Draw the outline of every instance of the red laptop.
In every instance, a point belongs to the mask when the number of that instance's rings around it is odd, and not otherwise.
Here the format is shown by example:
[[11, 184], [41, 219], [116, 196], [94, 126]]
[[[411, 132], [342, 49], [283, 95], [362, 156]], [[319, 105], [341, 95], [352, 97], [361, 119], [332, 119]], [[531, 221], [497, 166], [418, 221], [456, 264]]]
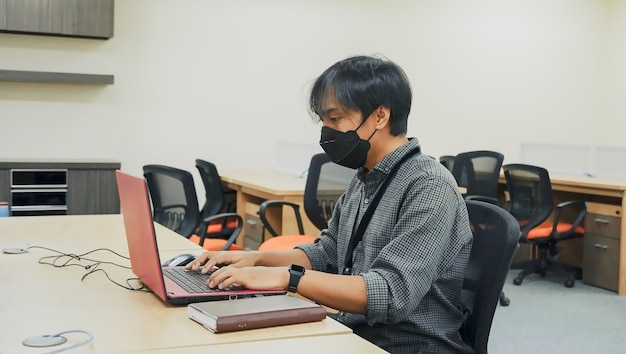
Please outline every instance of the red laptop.
[[207, 284], [208, 275], [186, 270], [184, 266], [174, 267], [162, 267], [158, 249], [147, 185], [145, 178], [136, 176], [117, 170], [116, 176], [122, 214], [124, 221], [132, 271], [143, 283], [164, 301], [174, 305], [185, 305], [190, 303], [217, 300], [225, 300], [258, 296], [284, 294], [287, 290], [254, 290], [237, 287], [220, 290], [208, 288]]

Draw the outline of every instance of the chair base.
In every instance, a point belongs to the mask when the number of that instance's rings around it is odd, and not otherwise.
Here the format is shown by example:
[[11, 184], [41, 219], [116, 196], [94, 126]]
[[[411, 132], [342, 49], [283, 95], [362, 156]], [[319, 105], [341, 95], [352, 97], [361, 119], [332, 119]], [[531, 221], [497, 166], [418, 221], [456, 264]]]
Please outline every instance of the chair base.
[[566, 277], [564, 284], [568, 289], [574, 287], [576, 278], [580, 279], [582, 275], [582, 268], [557, 262], [553, 260], [542, 257], [539, 258], [515, 264], [515, 268], [521, 268], [523, 269], [512, 282], [516, 285], [521, 285], [525, 277], [531, 274], [537, 273], [542, 277], [544, 277], [548, 271], [553, 272]]
[[510, 299], [506, 297], [504, 292], [503, 291], [500, 293], [499, 302], [501, 306], [509, 306], [510, 302]]

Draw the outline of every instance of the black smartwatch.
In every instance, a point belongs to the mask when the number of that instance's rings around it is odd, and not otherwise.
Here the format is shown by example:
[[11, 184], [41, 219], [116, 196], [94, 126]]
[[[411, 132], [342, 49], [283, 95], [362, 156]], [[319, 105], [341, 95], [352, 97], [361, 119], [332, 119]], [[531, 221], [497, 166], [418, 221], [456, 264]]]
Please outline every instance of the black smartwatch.
[[301, 277], [303, 276], [305, 272], [305, 268], [299, 265], [293, 264], [291, 264], [288, 269], [290, 275], [289, 282], [287, 289], [287, 291], [294, 293], [298, 292], [297, 291], [297, 287]]

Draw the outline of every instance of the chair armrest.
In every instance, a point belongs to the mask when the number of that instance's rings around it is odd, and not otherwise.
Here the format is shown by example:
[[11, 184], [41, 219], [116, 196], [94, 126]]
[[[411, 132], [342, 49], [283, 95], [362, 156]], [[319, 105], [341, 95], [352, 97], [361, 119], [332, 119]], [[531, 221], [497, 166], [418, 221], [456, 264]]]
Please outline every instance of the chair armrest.
[[236, 226], [228, 238], [227, 241], [221, 250], [227, 250], [236, 240], [239, 235], [243, 229], [244, 222], [242, 217], [235, 213], [223, 213], [210, 216], [202, 220], [198, 229], [200, 234], [199, 236], [200, 238], [199, 244], [201, 247], [204, 243], [204, 240], [209, 237], [209, 234], [207, 233], [208, 225], [215, 221], [220, 220], [222, 221], [222, 229], [226, 228], [227, 222], [234, 219], [236, 220]]
[[[578, 227], [580, 226], [586, 214], [586, 204], [584, 201], [574, 200], [559, 203], [556, 207], [555, 214], [553, 222], [553, 227], [552, 231], [555, 239], [561, 239], [566, 235], [574, 231]], [[563, 232], [557, 232], [557, 226], [559, 223], [562, 211], [566, 210], [566, 208], [569, 209], [578, 210], [578, 214], [576, 218], [571, 227], [567, 230]]]
[[300, 212], [300, 205], [296, 203], [287, 201], [277, 200], [266, 200], [260, 204], [259, 212], [258, 213], [264, 228], [273, 236], [279, 236], [278, 232], [271, 226], [270, 222], [267, 217], [267, 209], [271, 208], [287, 206], [291, 207], [294, 213], [296, 219], [298, 230], [300, 234], [304, 234], [304, 229], [302, 219]]
[[499, 202], [497, 198], [481, 195], [468, 195], [463, 198], [466, 200], [475, 200], [487, 202], [493, 204], [498, 205]]

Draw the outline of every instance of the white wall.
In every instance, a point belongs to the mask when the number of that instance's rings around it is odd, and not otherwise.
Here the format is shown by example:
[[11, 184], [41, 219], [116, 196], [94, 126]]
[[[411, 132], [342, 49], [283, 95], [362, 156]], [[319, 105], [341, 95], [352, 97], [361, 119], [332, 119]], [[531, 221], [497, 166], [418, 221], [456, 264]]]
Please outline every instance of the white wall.
[[[57, 158], [93, 157], [119, 159], [124, 169], [139, 174], [144, 163], [164, 163], [192, 170], [195, 157], [215, 162], [220, 169], [273, 167], [275, 141], [318, 142], [320, 129], [309, 117], [305, 106], [309, 85], [327, 66], [351, 54], [382, 54], [402, 65], [413, 82], [414, 100], [408, 134], [420, 138], [425, 153], [436, 156], [474, 149], [493, 149], [505, 153], [505, 163], [519, 161], [520, 142], [594, 143], [621, 144], [626, 106], [617, 99], [626, 89], [624, 69], [626, 17], [626, 0], [429, 0], [411, 1], [341, 0], [337, 1], [247, 0], [118, 0], [115, 5], [115, 37], [107, 41], [8, 34], [0, 34], [0, 69], [115, 74], [115, 85], [103, 87], [15, 83], [0, 83], [0, 157]], [[613, 124], [623, 128], [607, 131], [603, 127]]]
[[626, 65], [626, 0], [613, 0], [611, 3], [611, 11], [609, 37], [609, 73], [608, 78], [609, 80], [607, 92], [609, 112], [606, 116], [608, 120], [598, 120], [598, 132], [597, 136], [599, 141], [606, 141], [610, 144], [616, 142], [624, 146], [626, 145]]

